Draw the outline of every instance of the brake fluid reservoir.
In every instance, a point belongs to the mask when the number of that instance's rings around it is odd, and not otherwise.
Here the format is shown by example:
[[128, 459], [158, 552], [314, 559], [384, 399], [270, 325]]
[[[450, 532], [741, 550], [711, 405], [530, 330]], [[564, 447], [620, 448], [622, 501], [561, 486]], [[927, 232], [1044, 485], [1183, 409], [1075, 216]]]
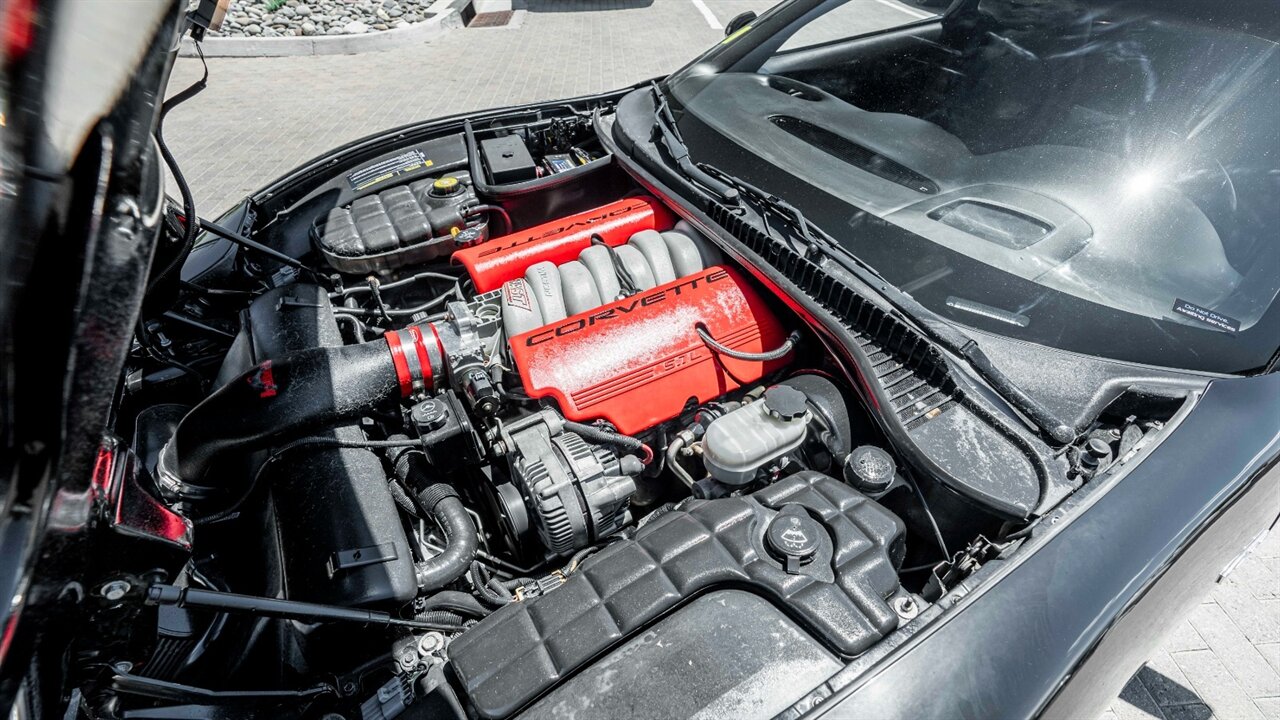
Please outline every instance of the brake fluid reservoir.
[[703, 439], [703, 459], [708, 471], [716, 480], [729, 485], [742, 485], [751, 481], [763, 466], [799, 447], [804, 439], [811, 416], [804, 393], [790, 386], [778, 385], [768, 389], [761, 399], [743, 406], [715, 420], [708, 426]]

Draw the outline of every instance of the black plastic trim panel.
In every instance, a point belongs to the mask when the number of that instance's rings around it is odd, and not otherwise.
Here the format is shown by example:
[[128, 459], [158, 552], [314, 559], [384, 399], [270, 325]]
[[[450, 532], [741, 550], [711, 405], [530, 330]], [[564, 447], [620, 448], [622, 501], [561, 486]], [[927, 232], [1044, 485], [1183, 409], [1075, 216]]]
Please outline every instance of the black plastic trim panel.
[[[1045, 498], [1052, 497], [1052, 481], [1045, 461], [1022, 435], [996, 416], [975, 394], [960, 386], [938, 348], [910, 326], [865, 297], [811, 259], [768, 236], [723, 205], [711, 201], [707, 212], [711, 219], [776, 270], [840, 322], [866, 358], [865, 380], [871, 390], [933, 464], [932, 474], [944, 484], [982, 506], [1011, 518], [1028, 518]], [[979, 446], [998, 471], [989, 472], [972, 463], [966, 453]]]
[[909, 430], [938, 415], [957, 400], [957, 389], [944, 360], [933, 345], [914, 330], [830, 275], [814, 262], [764, 234], [724, 206], [712, 202], [709, 211], [711, 218], [803, 290], [842, 322], [870, 360], [872, 376], [882, 387], [901, 423]]
[[[774, 601], [779, 608], [793, 615], [815, 638], [841, 656], [853, 658], [898, 627], [898, 618], [887, 601], [900, 590], [896, 570], [904, 551], [904, 526], [896, 516], [848, 486], [822, 474], [806, 470], [748, 496], [686, 503], [637, 530], [634, 538], [611, 545], [590, 558], [562, 586], [544, 596], [506, 605], [450, 644], [451, 664], [479, 716], [487, 718], [507, 717], [614, 646], [695, 596], [718, 587], [741, 587]], [[778, 509], [795, 503], [821, 522], [827, 533], [817, 559], [790, 575], [763, 549], [762, 535]]]

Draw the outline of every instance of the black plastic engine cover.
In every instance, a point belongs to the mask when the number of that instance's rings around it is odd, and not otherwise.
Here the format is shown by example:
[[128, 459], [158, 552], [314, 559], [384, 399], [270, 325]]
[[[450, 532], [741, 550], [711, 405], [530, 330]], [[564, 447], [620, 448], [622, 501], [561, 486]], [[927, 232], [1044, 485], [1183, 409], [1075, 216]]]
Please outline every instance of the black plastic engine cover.
[[[613, 544], [586, 560], [564, 585], [543, 596], [505, 606], [455, 640], [450, 647], [451, 663], [478, 714], [489, 719], [510, 715], [644, 627], [703, 592], [720, 586], [752, 590], [787, 611], [830, 650], [847, 658], [860, 654], [898, 626], [898, 617], [887, 602], [899, 589], [896, 569], [903, 556], [905, 527], [896, 516], [843, 483], [816, 472], [801, 472], [746, 497], [702, 501], [690, 500], [639, 529], [633, 539]], [[814, 558], [791, 575], [765, 548], [763, 535], [778, 511], [793, 504], [821, 523], [824, 533]]]
[[611, 720], [668, 720], [672, 718], [772, 718], [786, 711], [842, 669], [845, 665], [767, 599], [742, 590], [721, 590], [701, 595], [569, 679], [520, 713], [519, 720], [563, 720], [567, 718], [607, 718]]

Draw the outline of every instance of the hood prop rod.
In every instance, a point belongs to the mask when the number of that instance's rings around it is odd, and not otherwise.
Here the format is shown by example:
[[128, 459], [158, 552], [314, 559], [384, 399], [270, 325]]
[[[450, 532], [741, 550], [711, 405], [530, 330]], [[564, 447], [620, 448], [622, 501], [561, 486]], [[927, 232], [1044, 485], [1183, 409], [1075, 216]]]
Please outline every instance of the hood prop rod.
[[306, 271], [318, 277], [324, 277], [319, 272], [298, 260], [269, 246], [246, 237], [238, 233], [207, 220], [197, 217], [196, 219], [198, 228], [241, 246], [261, 253], [283, 264], [297, 269]]
[[405, 627], [413, 629], [452, 632], [463, 631], [464, 627], [394, 617], [386, 612], [248, 595], [163, 584], [152, 584], [146, 589], [145, 604], [193, 608], [309, 622], [353, 622], [368, 625]]

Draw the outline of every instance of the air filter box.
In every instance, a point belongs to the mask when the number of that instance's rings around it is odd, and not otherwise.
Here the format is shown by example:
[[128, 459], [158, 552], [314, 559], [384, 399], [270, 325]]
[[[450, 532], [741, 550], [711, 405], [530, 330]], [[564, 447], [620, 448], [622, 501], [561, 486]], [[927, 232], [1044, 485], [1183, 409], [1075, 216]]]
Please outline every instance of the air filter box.
[[[545, 594], [502, 606], [450, 644], [451, 667], [480, 718], [509, 717], [557, 685], [572, 689], [577, 677], [597, 678], [576, 698], [567, 698], [557, 690], [550, 706], [534, 706], [529, 717], [690, 717], [720, 694], [715, 687], [687, 685], [686, 680], [702, 677], [715, 684], [727, 678], [698, 669], [716, 661], [715, 638], [740, 641], [738, 650], [790, 640], [781, 649], [769, 648], [795, 682], [806, 680], [819, 670], [832, 670], [837, 662], [818, 647], [844, 658], [860, 655], [898, 627], [899, 619], [889, 602], [902, 593], [896, 570], [903, 559], [905, 527], [895, 515], [841, 482], [813, 471], [803, 471], [747, 496], [708, 500], [688, 500], [640, 527], [631, 538], [612, 543], [587, 559], [561, 586]], [[638, 648], [627, 640], [666, 632], [657, 622], [689, 612], [687, 601], [728, 586], [751, 594], [736, 601], [741, 616], [727, 628], [717, 621], [687, 624], [669, 648]], [[743, 688], [726, 693], [734, 702], [704, 716], [772, 716], [777, 709], [771, 705], [794, 691], [763, 674], [739, 680]], [[797, 516], [810, 536], [799, 538], [813, 545], [810, 559], [790, 569], [770, 548], [768, 538], [781, 522], [790, 526]], [[641, 712], [623, 706], [639, 697], [622, 680], [632, 670], [647, 676], [670, 677], [666, 698], [644, 697], [656, 706]], [[755, 695], [770, 687], [768, 702], [737, 713], [723, 710]], [[742, 628], [743, 624], [772, 629], [775, 642], [768, 644]], [[800, 626], [782, 627], [773, 608], [785, 608]], [[624, 672], [617, 665], [653, 663]], [[723, 671], [751, 676], [751, 667]], [[694, 610], [690, 620], [706, 616]]]

